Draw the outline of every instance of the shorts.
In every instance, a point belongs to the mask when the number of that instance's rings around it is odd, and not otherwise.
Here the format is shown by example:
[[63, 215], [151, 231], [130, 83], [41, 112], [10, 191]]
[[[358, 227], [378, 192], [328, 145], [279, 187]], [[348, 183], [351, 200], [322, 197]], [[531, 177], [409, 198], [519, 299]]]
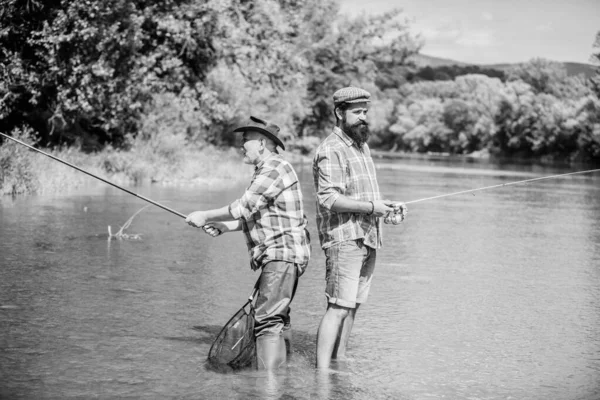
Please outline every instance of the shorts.
[[368, 246], [364, 245], [362, 239], [350, 240], [335, 244], [330, 247], [325, 249], [326, 263], [326, 288], [325, 293], [329, 303], [349, 308], [355, 308], [357, 304], [366, 303], [370, 288], [376, 261], [376, 250]]
[[295, 294], [297, 286], [299, 273], [299, 269], [297, 265], [293, 263], [281, 261], [270, 261], [262, 267], [262, 271], [259, 280], [259, 290], [255, 305], [255, 336], [258, 337], [264, 335], [280, 335], [283, 331], [291, 328], [290, 311], [291, 311], [290, 304]]

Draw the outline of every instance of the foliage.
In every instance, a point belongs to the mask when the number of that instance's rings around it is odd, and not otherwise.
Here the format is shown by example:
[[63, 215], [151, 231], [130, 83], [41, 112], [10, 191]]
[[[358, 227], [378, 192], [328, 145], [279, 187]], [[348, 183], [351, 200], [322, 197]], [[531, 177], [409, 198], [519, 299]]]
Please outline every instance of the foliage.
[[507, 77], [508, 81], [522, 81], [530, 85], [536, 93], [542, 93], [557, 94], [558, 89], [557, 86], [564, 82], [567, 77], [567, 71], [563, 64], [556, 62], [540, 58], [536, 58], [526, 63], [516, 65], [507, 71]]
[[379, 76], [388, 75], [395, 68], [410, 64], [410, 57], [420, 49], [420, 43], [410, 34], [407, 22], [398, 20], [401, 11], [395, 10], [384, 14], [372, 16], [360, 16], [354, 19], [344, 17], [333, 23], [328, 31], [319, 31], [320, 36], [314, 37], [316, 43], [307, 49], [311, 61], [306, 67], [306, 74], [309, 78], [307, 89], [307, 106], [311, 111], [301, 123], [300, 128], [301, 135], [311, 134], [315, 136], [323, 136], [334, 122], [331, 98], [334, 91], [342, 87], [351, 85], [363, 87], [376, 95], [378, 91], [376, 83]]
[[595, 69], [596, 73], [594, 75], [591, 80], [592, 87], [597, 97], [600, 97], [600, 31], [598, 31], [595, 38], [593, 45], [594, 51], [590, 57], [590, 59], [596, 67]]
[[481, 67], [476, 65], [443, 65], [438, 67], [431, 66], [427, 66], [420, 68], [415, 72], [407, 74], [408, 81], [412, 82], [424, 80], [426, 81], [443, 80], [452, 80], [460, 76], [477, 74], [480, 75], [485, 75], [491, 78], [497, 78], [503, 81], [506, 80], [506, 74], [502, 71], [497, 69]]
[[[0, 193], [5, 194], [15, 194], [35, 192], [40, 184], [35, 174], [34, 167], [35, 163], [32, 160], [32, 153], [25, 147], [7, 139], [6, 141], [0, 148]], [[35, 140], [32, 129], [16, 129], [11, 132], [11, 136], [31, 146], [35, 145]]]
[[[178, 148], [177, 153], [170, 155], [178, 160], [176, 164], [171, 163], [172, 158], [159, 156], [145, 147], [145, 142], [132, 142], [128, 151], [124, 151], [107, 147], [101, 151], [89, 155], [70, 147], [50, 149], [44, 147], [43, 151], [121, 186], [145, 182], [159, 181], [165, 184], [197, 184], [216, 188], [238, 183], [249, 178], [252, 173], [250, 168], [241, 162], [241, 158], [232, 150], [221, 150], [209, 145], [193, 151], [185, 147]], [[7, 139], [0, 147], [0, 193], [7, 194], [38, 193], [65, 193], [70, 190], [100, 184], [98, 180], [43, 155], [32, 151]], [[14, 130], [12, 135], [29, 144], [33, 144], [31, 130], [22, 131]]]
[[314, 152], [315, 149], [317, 148], [321, 141], [321, 138], [314, 136], [305, 136], [296, 139], [289, 143], [287, 147], [287, 151], [293, 151], [298, 153], [302, 155], [308, 155]]
[[394, 96], [388, 89], [385, 95], [395, 99], [396, 109], [387, 116], [389, 126], [380, 128], [371, 144], [393, 151], [430, 152], [456, 154], [486, 153], [503, 157], [524, 157], [542, 159], [560, 159], [584, 161], [598, 160], [598, 134], [600, 130], [598, 109], [598, 98], [594, 94], [590, 83], [581, 77], [567, 77], [557, 64], [541, 60], [531, 60], [529, 68], [514, 68], [506, 82], [483, 75], [462, 75], [453, 80], [433, 81], [421, 81], [408, 84]]
[[210, 39], [217, 29], [214, 22], [218, 11], [205, 2], [189, 2], [173, 8], [173, 2], [112, 0], [56, 1], [47, 2], [11, 0], [6, 4], [0, 17], [0, 25], [4, 27], [0, 33], [0, 61], [9, 83], [9, 92], [4, 94], [7, 113], [1, 117], [7, 125], [21, 120], [35, 121], [43, 143], [81, 140], [85, 142], [88, 136], [95, 135], [100, 142], [109, 140], [118, 144], [127, 133], [135, 133], [139, 126], [140, 112], [153, 93], [163, 90], [177, 91], [188, 85], [193, 86], [203, 79], [214, 62], [214, 49]]

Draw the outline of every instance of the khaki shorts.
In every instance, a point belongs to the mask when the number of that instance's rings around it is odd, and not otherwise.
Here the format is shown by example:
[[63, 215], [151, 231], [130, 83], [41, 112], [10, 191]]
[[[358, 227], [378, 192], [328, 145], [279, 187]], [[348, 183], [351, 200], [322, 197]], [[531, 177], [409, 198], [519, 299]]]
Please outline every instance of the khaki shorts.
[[333, 245], [325, 250], [326, 262], [326, 289], [325, 293], [329, 303], [336, 304], [343, 307], [354, 308], [359, 304], [366, 302], [369, 292], [376, 261], [376, 250], [364, 245], [362, 239], [346, 241]]

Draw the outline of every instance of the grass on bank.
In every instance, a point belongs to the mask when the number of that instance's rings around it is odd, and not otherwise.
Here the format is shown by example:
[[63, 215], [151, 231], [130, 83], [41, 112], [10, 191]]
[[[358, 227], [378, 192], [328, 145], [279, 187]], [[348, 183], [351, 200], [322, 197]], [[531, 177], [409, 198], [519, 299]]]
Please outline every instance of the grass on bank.
[[[139, 140], [133, 139], [129, 150], [123, 151], [108, 147], [99, 152], [87, 154], [74, 148], [46, 149], [41, 150], [102, 178], [121, 186], [129, 186], [150, 183], [177, 185], [206, 185], [214, 189], [227, 186], [248, 180], [252, 174], [250, 166], [243, 164], [239, 153], [234, 149], [223, 150], [212, 147], [201, 148], [188, 146], [184, 139], [172, 135], [157, 140]], [[6, 139], [0, 147], [0, 194], [46, 194], [61, 193], [84, 187], [91, 187], [105, 183], [15, 142]], [[17, 130], [12, 132], [12, 136], [30, 145], [36, 145], [31, 132]]]

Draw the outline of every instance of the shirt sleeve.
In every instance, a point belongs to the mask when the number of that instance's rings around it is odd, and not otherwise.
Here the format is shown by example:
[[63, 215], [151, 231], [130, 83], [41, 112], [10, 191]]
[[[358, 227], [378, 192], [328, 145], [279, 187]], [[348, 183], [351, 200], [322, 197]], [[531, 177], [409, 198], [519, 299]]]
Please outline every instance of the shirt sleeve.
[[345, 164], [342, 156], [339, 152], [329, 148], [323, 148], [316, 157], [316, 169], [317, 181], [316, 196], [319, 204], [329, 210], [330, 210], [340, 195], [344, 193], [346, 184], [345, 179]]
[[243, 196], [229, 205], [229, 211], [233, 218], [247, 220], [252, 219], [254, 215], [260, 212], [260, 210], [265, 208], [282, 192], [282, 177], [280, 172], [276, 166], [265, 163], [258, 172]]

